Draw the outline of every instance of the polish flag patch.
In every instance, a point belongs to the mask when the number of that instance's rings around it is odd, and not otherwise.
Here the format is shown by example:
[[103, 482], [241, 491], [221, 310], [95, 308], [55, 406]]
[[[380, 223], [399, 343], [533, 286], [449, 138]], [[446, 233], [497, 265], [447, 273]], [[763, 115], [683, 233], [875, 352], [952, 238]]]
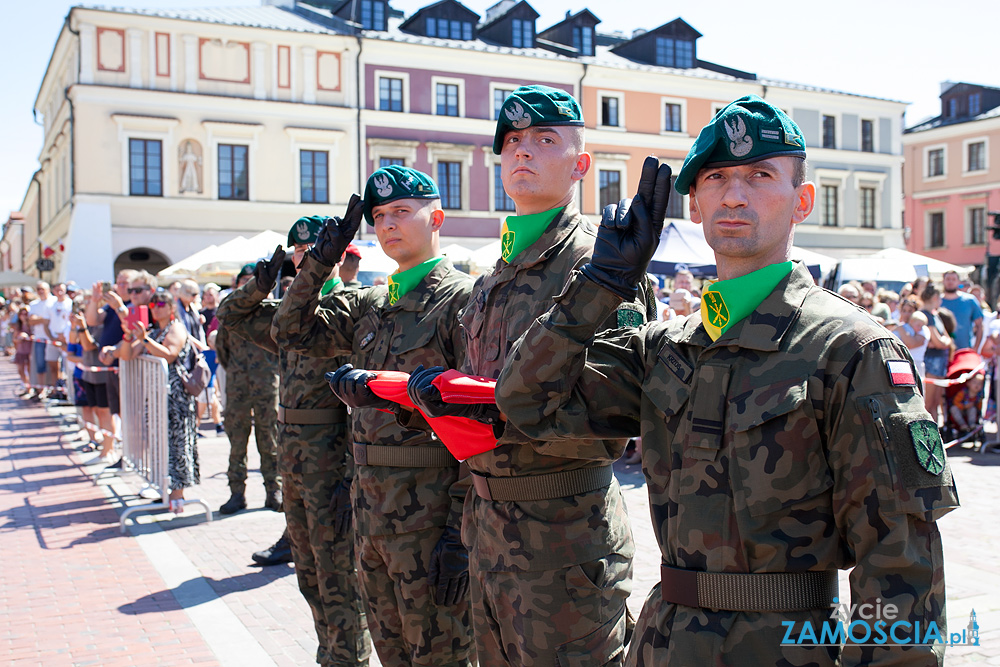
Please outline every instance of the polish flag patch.
[[917, 386], [916, 378], [911, 365], [907, 360], [887, 360], [886, 364], [892, 386]]

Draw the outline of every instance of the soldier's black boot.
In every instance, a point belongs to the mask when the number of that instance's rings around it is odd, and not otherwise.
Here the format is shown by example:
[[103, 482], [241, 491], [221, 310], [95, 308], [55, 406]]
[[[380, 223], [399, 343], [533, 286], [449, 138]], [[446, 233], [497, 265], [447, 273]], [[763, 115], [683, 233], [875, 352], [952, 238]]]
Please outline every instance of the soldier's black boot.
[[248, 507], [244, 493], [240, 492], [233, 492], [230, 498], [219, 508], [219, 513], [223, 515], [230, 515]]
[[292, 557], [290, 545], [286, 530], [274, 545], [264, 550], [253, 553], [252, 558], [255, 563], [264, 566], [276, 565], [278, 564], [292, 562]]
[[280, 488], [266, 489], [266, 495], [264, 503], [264, 508], [278, 512], [282, 511], [282, 492]]

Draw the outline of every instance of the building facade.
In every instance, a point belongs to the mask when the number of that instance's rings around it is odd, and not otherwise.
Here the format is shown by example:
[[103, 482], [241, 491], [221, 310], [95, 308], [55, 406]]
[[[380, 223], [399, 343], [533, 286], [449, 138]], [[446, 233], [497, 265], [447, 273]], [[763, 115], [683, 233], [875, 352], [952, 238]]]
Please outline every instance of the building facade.
[[[817, 210], [798, 230], [797, 245], [842, 257], [903, 245], [900, 207], [902, 103], [772, 80], [699, 58], [697, 40], [702, 34], [679, 18], [630, 36], [601, 34], [599, 17], [585, 9], [539, 32], [536, 12], [526, 1], [504, 0], [479, 14], [455, 0], [433, 3], [406, 18], [384, 0], [279, 2], [255, 8], [154, 11], [73, 8], [58, 39], [34, 106], [46, 126], [39, 170], [30, 181], [21, 210], [5, 227], [0, 257], [13, 269], [18, 255], [26, 270], [47, 253], [55, 265], [46, 277], [96, 281], [123, 267], [162, 268], [206, 246], [269, 229], [282, 231], [300, 214], [337, 214], [374, 168], [395, 162], [426, 171], [438, 180], [447, 215], [442, 242], [477, 247], [498, 238], [502, 218], [514, 209], [500, 182], [498, 157], [492, 154], [493, 122], [506, 95], [522, 83], [541, 83], [566, 90], [581, 100], [594, 167], [579, 189], [579, 206], [591, 216], [633, 191], [644, 156], [654, 153], [678, 170], [699, 129], [726, 103], [745, 94], [758, 94], [788, 111], [801, 126], [810, 152], [810, 176], [818, 186]], [[674, 197], [668, 216], [688, 218], [686, 197]]]
[[984, 266], [987, 250], [1000, 255], [1000, 243], [993, 241], [987, 227], [994, 224], [989, 212], [1000, 212], [1000, 89], [965, 83], [945, 82], [942, 86], [940, 115], [906, 130], [902, 138], [906, 165], [904, 183], [905, 227], [908, 233], [907, 249], [954, 264]]

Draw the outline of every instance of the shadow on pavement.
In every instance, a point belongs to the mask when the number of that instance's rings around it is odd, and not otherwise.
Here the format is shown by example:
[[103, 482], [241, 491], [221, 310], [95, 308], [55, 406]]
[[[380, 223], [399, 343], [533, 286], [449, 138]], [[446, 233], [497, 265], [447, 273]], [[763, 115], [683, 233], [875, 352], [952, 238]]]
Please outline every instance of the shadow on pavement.
[[[161, 612], [172, 609], [193, 607], [213, 600], [233, 592], [246, 591], [263, 587], [277, 579], [294, 574], [294, 568], [290, 565], [274, 566], [232, 577], [221, 579], [201, 577], [183, 582], [175, 588], [151, 593], [133, 602], [119, 606], [118, 610], [122, 613], [132, 615]], [[204, 588], [206, 581], [211, 588], [211, 592]]]

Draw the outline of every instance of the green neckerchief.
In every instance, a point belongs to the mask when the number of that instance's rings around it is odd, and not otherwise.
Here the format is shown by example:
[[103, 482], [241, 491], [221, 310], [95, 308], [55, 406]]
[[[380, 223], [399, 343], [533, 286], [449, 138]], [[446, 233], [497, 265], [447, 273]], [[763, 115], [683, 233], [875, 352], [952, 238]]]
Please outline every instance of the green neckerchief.
[[338, 285], [342, 283], [341, 278], [336, 277], [327, 281], [323, 286], [320, 291], [320, 295], [324, 296], [328, 294], [334, 290]]
[[508, 263], [523, 250], [538, 240], [557, 215], [561, 213], [565, 207], [561, 207], [540, 213], [520, 216], [508, 216], [503, 224], [501, 238], [501, 258]]
[[443, 258], [443, 256], [438, 256], [424, 262], [407, 270], [400, 272], [396, 272], [388, 277], [388, 287], [389, 301], [390, 305], [394, 305], [397, 301], [414, 288]]
[[788, 261], [781, 263], [773, 264], [738, 278], [713, 283], [702, 294], [701, 317], [706, 330], [713, 341], [717, 340], [733, 325], [743, 319], [756, 309], [760, 304], [774, 289], [780, 281], [790, 273], [793, 267], [793, 262]]

